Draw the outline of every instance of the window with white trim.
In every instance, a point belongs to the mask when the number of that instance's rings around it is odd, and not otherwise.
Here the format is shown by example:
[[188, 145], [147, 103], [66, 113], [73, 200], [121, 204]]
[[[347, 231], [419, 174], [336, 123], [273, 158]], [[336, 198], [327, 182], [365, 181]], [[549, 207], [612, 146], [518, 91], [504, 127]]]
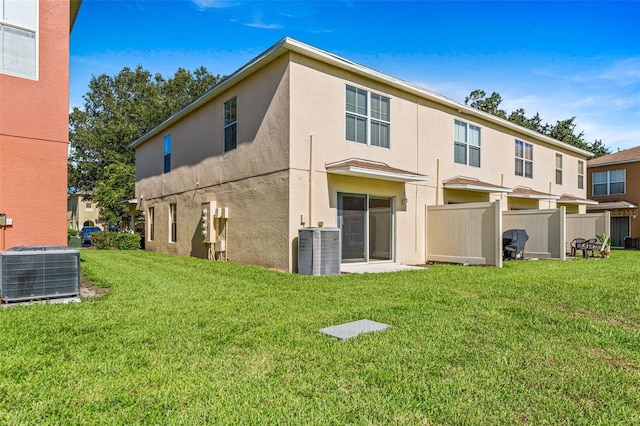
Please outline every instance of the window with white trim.
[[0, 0], [0, 73], [33, 79], [37, 79], [37, 50], [38, 0]]
[[149, 207], [148, 214], [148, 241], [154, 241], [155, 215], [155, 211], [154, 207]]
[[164, 137], [164, 173], [169, 173], [171, 170], [171, 159], [172, 141], [171, 134], [169, 134]]
[[563, 167], [562, 163], [563, 159], [561, 154], [556, 154], [555, 169], [555, 180], [556, 184], [561, 185], [562, 185], [562, 171]]
[[472, 166], [480, 167], [481, 159], [480, 151], [481, 143], [481, 128], [458, 120], [454, 120], [454, 163], [465, 164]]
[[578, 188], [580, 189], [584, 189], [584, 162], [580, 160], [578, 160]]
[[626, 169], [615, 169], [617, 170], [612, 170], [600, 172], [592, 172], [592, 181], [593, 187], [592, 192], [594, 196], [622, 194], [626, 192]]
[[237, 98], [235, 97], [224, 103], [224, 152], [236, 149], [237, 145]]
[[390, 98], [358, 88], [347, 85], [345, 106], [346, 110], [346, 140], [386, 148], [390, 148]]
[[177, 207], [176, 203], [171, 203], [170, 206], [170, 229], [169, 231], [170, 239], [169, 241], [173, 243], [177, 242]]
[[515, 140], [515, 176], [523, 176], [527, 178], [533, 178], [533, 145], [519, 140]]

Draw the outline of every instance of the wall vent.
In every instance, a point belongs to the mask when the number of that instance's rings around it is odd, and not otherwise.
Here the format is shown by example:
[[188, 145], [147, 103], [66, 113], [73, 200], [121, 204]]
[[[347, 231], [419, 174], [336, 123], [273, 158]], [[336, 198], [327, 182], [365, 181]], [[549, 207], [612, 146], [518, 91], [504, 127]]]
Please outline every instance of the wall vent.
[[299, 230], [298, 251], [298, 273], [308, 275], [335, 275], [340, 274], [340, 232], [339, 228], [317, 228], [303, 228]]
[[79, 251], [65, 247], [49, 246], [23, 246], [13, 248], [0, 253], [0, 297], [3, 302], [12, 302], [77, 296], [80, 291], [80, 260]]

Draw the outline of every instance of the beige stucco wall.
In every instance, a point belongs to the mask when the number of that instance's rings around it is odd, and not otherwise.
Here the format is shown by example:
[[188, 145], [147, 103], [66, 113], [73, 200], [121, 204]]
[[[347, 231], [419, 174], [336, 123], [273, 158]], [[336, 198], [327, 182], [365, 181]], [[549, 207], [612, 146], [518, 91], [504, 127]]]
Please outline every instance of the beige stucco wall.
[[[227, 259], [295, 271], [297, 267], [297, 239], [300, 226], [316, 226], [320, 220], [327, 226], [338, 226], [338, 193], [368, 194], [393, 198], [395, 231], [393, 244], [395, 259], [398, 263], [415, 264], [426, 262], [426, 206], [457, 202], [499, 202], [502, 209], [508, 208], [506, 194], [463, 191], [443, 191], [442, 182], [458, 175], [505, 187], [526, 186], [541, 192], [568, 193], [584, 198], [584, 191], [577, 190], [577, 175], [571, 170], [578, 157], [519, 133], [479, 119], [472, 119], [463, 113], [366, 77], [345, 71], [290, 50], [235, 85], [225, 86], [216, 97], [136, 148], [136, 195], [144, 199], [145, 209], [155, 207], [155, 238], [145, 246], [150, 250], [205, 257], [208, 251], [199, 234], [200, 208], [202, 202], [215, 201], [218, 207], [229, 207]], [[391, 145], [389, 149], [345, 141], [345, 88], [347, 83], [391, 98]], [[386, 163], [390, 166], [431, 177], [425, 182], [402, 182], [327, 174], [326, 164], [356, 158]], [[482, 127], [482, 168], [453, 163], [454, 118]], [[223, 103], [235, 96], [238, 100], [238, 149], [223, 154]], [[534, 180], [514, 175], [514, 142], [516, 138], [534, 144]], [[175, 202], [178, 208], [178, 243], [168, 243], [169, 204]], [[172, 137], [172, 171], [163, 175], [163, 137], [170, 133]], [[564, 154], [564, 186], [555, 187], [555, 152]], [[528, 207], [545, 209], [550, 203], [533, 202], [517, 200]]]
[[[203, 243], [200, 229], [201, 203], [215, 201], [218, 207], [229, 207], [227, 258], [238, 262], [251, 263], [288, 270], [289, 246], [287, 241], [288, 217], [288, 142], [289, 88], [287, 59], [283, 57], [271, 63], [258, 74], [252, 75], [221, 93], [214, 99], [136, 148], [136, 196], [144, 199], [144, 209], [155, 207], [155, 224], [154, 241], [147, 241], [146, 250], [207, 258], [209, 248]], [[223, 153], [223, 124], [224, 102], [237, 96], [237, 149]], [[169, 206], [176, 202], [178, 212], [177, 243], [169, 243]], [[171, 172], [163, 173], [163, 137], [168, 134], [172, 135]]]
[[[79, 194], [75, 194], [68, 197], [67, 206], [67, 220], [69, 229], [79, 230], [83, 227], [85, 222], [91, 222], [95, 225], [102, 226], [98, 224], [99, 210], [94, 201], [90, 201], [85, 198], [85, 196]], [[87, 203], [90, 203], [91, 207], [87, 207]]]
[[[556, 208], [555, 201], [508, 198], [504, 194], [442, 189], [442, 181], [458, 176], [475, 178], [485, 182], [507, 187], [526, 186], [538, 191], [559, 195], [566, 193], [584, 197], [586, 192], [577, 188], [577, 155], [533, 139], [524, 134], [500, 128], [494, 124], [469, 117], [457, 111], [406, 93], [387, 85], [338, 69], [304, 56], [292, 53], [291, 76], [291, 151], [292, 185], [290, 199], [290, 241], [296, 239], [301, 216], [314, 227], [320, 219], [328, 226], [337, 226], [337, 192], [347, 192], [394, 196], [396, 201], [396, 261], [403, 263], [420, 263], [425, 261], [424, 205], [439, 205], [451, 202], [492, 202], [500, 199], [502, 208], [506, 210], [511, 205], [518, 208]], [[362, 88], [391, 98], [391, 136], [389, 149], [347, 141], [345, 137], [345, 88], [347, 84]], [[428, 182], [412, 183], [400, 183], [371, 179], [330, 175], [326, 173], [326, 164], [350, 158], [358, 158], [383, 162], [392, 167], [430, 176]], [[454, 118], [481, 127], [482, 137], [481, 168], [454, 163]], [[534, 179], [515, 176], [514, 163], [514, 147], [516, 138], [534, 144]], [[555, 185], [555, 153], [563, 154], [563, 185]], [[399, 203], [403, 195], [409, 200], [405, 206]], [[309, 187], [312, 194], [309, 202]]]

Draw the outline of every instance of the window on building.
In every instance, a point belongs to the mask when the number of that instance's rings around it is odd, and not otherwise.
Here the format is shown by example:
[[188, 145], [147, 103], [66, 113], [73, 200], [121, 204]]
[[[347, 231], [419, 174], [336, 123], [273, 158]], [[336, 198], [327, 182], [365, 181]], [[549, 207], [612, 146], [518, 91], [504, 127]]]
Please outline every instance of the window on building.
[[171, 155], [172, 145], [171, 134], [169, 134], [164, 137], [164, 173], [167, 173], [171, 171]]
[[594, 196], [607, 195], [624, 194], [626, 191], [625, 185], [626, 181], [626, 169], [618, 169], [616, 170], [612, 170], [600, 172], [593, 172], [592, 177], [593, 185], [593, 189], [592, 191]]
[[479, 127], [462, 122], [458, 120], [454, 120], [454, 162], [461, 164], [466, 164], [477, 167], [480, 167], [480, 163], [481, 131]]
[[237, 145], [237, 98], [234, 98], [224, 103], [224, 152], [236, 149]]
[[171, 203], [170, 206], [170, 242], [174, 243], [177, 242], [177, 207], [176, 203]]
[[386, 148], [390, 148], [390, 98], [358, 88], [346, 85], [346, 139], [350, 141], [382, 147]]
[[85, 205], [85, 209], [88, 210], [92, 210], [92, 203], [90, 202], [86, 202]]
[[563, 169], [562, 160], [562, 155], [560, 154], [556, 154], [555, 167], [555, 178], [556, 184], [561, 185], [562, 185], [562, 167]]
[[584, 162], [579, 160], [578, 163], [578, 188], [580, 189], [584, 189]]
[[0, 73], [33, 79], [37, 78], [37, 38], [38, 0], [0, 0]]
[[148, 241], [154, 241], [154, 237], [155, 237], [154, 233], [155, 219], [155, 212], [154, 207], [149, 207], [148, 214], [148, 220], [147, 218], [148, 226]]
[[533, 178], [533, 145], [522, 141], [516, 140], [515, 143], [515, 175], [519, 176], [523, 176], [529, 178]]

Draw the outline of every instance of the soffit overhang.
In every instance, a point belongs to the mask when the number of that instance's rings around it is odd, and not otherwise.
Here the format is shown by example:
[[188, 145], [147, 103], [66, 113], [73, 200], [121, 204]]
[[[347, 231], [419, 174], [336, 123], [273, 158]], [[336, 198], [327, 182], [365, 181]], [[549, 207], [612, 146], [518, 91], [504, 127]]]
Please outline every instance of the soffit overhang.
[[443, 188], [453, 190], [462, 190], [478, 192], [495, 193], [510, 193], [513, 189], [484, 182], [474, 178], [460, 177], [456, 177], [443, 182]]
[[411, 182], [428, 181], [428, 176], [392, 167], [385, 163], [370, 161], [362, 159], [348, 159], [337, 162], [326, 164], [325, 166], [327, 173], [332, 174], [389, 181], [400, 182]]
[[593, 200], [576, 197], [570, 194], [564, 194], [560, 196], [559, 200], [557, 200], [557, 204], [574, 205], [596, 205], [599, 203]]
[[587, 206], [587, 210], [605, 210], [628, 209], [634, 209], [638, 207], [636, 204], [623, 200], [618, 201], [608, 201], [598, 202], [597, 205]]
[[519, 187], [514, 188], [512, 192], [508, 196], [510, 197], [532, 199], [536, 199], [540, 200], [549, 199], [553, 199], [557, 200], [560, 199], [560, 196], [555, 195], [534, 190], [528, 187], [517, 186]]

